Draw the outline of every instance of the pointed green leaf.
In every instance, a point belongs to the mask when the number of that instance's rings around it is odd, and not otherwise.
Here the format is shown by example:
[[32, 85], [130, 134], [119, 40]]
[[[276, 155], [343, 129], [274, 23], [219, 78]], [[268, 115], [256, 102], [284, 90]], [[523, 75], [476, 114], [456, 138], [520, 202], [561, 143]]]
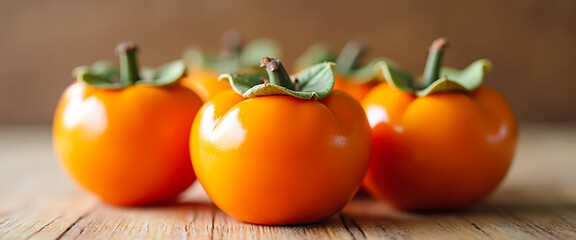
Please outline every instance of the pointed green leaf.
[[417, 91], [416, 95], [421, 97], [436, 93], [447, 92], [466, 92], [470, 91], [468, 89], [457, 82], [449, 79], [445, 77], [445, 78], [440, 79], [433, 82], [433, 83], [423, 90]]
[[484, 59], [480, 59], [471, 64], [462, 71], [450, 68], [443, 68], [439, 71], [442, 78], [435, 81], [423, 90], [417, 92], [417, 96], [425, 96], [431, 94], [445, 92], [469, 92], [474, 90], [481, 85], [485, 72], [491, 69], [491, 64], [489, 60]]
[[332, 51], [328, 47], [328, 46], [322, 43], [317, 43], [308, 48], [296, 61], [295, 65], [297, 69], [303, 69], [311, 66], [317, 64], [325, 62], [334, 62], [336, 59], [336, 57]]
[[119, 77], [120, 73], [119, 74], [119, 69], [110, 62], [108, 61], [97, 61], [91, 65], [91, 72], [92, 74], [100, 76], [104, 78], [108, 78]]
[[383, 80], [384, 78], [381, 73], [381, 65], [383, 61], [393, 65], [392, 61], [386, 58], [376, 58], [369, 63], [358, 69], [352, 71], [352, 72], [349, 76], [349, 80], [359, 84], [366, 83], [375, 80]]
[[82, 73], [88, 72], [96, 76], [107, 79], [114, 78], [119, 78], [119, 72], [118, 68], [111, 63], [111, 62], [103, 60], [94, 63], [90, 66], [80, 66], [74, 69], [72, 73], [74, 78], [78, 77], [79, 74], [84, 74]]
[[275, 41], [270, 39], [257, 39], [252, 41], [251, 41], [243, 47], [240, 58], [242, 66], [259, 66], [260, 62], [260, 59], [267, 56], [277, 58], [281, 58], [281, 52], [279, 44]]
[[332, 91], [334, 84], [334, 74], [333, 69], [334, 63], [328, 62], [317, 64], [305, 69], [297, 74], [296, 76], [291, 77], [293, 81], [298, 80], [298, 84], [300, 92], [315, 92], [320, 100], [325, 97]]
[[124, 88], [133, 84], [155, 86], [164, 86], [172, 84], [179, 80], [185, 74], [185, 65], [180, 59], [167, 64], [163, 65], [157, 69], [143, 68], [140, 72], [141, 79], [137, 80], [135, 83], [127, 82], [122, 82], [119, 74], [119, 70], [109, 62], [99, 61], [90, 66], [81, 66], [74, 69], [73, 72], [76, 76], [78, 80], [83, 82], [95, 88], [118, 89]]
[[381, 61], [378, 65], [383, 73], [384, 77], [389, 84], [399, 89], [412, 93], [416, 92], [416, 80], [414, 76], [409, 73], [399, 70], [394, 67], [390, 64], [385, 61]]
[[142, 80], [137, 81], [136, 84], [140, 85], [163, 86], [174, 84], [176, 82], [185, 74], [186, 68], [184, 62], [180, 60], [177, 60], [158, 67], [155, 71], [150, 69], [145, 69], [141, 71]]
[[224, 74], [219, 77], [220, 80], [227, 79], [235, 91], [247, 98], [271, 95], [287, 95], [303, 99], [321, 99], [327, 96], [332, 90], [334, 82], [334, 75], [332, 69], [333, 63], [320, 63], [304, 70], [295, 76], [291, 77], [293, 81], [298, 80], [298, 91], [294, 91], [278, 85], [266, 82], [269, 78], [268, 73], [262, 69], [251, 69], [247, 71], [234, 74]]
[[78, 73], [78, 80], [95, 88], [115, 89], [119, 89], [124, 88], [130, 85], [130, 83], [128, 82], [123, 82], [119, 81], [119, 77], [114, 79], [118, 79], [117, 81], [113, 81], [112, 82], [110, 78], [104, 78], [98, 75], [96, 75], [86, 71], [85, 71]]
[[256, 85], [264, 83], [264, 79], [268, 79], [268, 74], [264, 69], [256, 68], [251, 68], [240, 72], [232, 74], [223, 74], [219, 76], [218, 80], [228, 80], [230, 83], [234, 91], [242, 95], [250, 89]]
[[95, 88], [121, 89], [131, 84], [126, 82], [121, 82], [118, 68], [113, 65], [107, 61], [98, 61], [90, 66], [82, 66], [78, 67], [73, 70], [73, 74], [78, 80]]
[[442, 68], [440, 71], [440, 77], [446, 77], [451, 80], [466, 88], [468, 91], [472, 91], [481, 85], [484, 77], [485, 72], [491, 70], [491, 62], [486, 59], [481, 59], [472, 63], [466, 68], [460, 71], [455, 69], [449, 68]]

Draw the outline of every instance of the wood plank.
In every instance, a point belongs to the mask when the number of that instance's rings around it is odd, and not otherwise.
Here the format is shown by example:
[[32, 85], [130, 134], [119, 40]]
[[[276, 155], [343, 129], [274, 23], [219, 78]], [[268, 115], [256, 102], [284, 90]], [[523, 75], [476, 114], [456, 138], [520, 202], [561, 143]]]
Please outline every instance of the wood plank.
[[70, 194], [62, 195], [55, 197], [39, 197], [33, 202], [26, 204], [26, 207], [20, 209], [9, 216], [4, 218], [0, 224], [0, 238], [48, 239], [52, 239], [56, 238], [79, 219], [82, 215], [94, 207], [97, 202], [95, 199], [82, 193], [75, 192]]
[[216, 208], [198, 186], [189, 190], [177, 204], [136, 208], [117, 207], [104, 204], [71, 183], [59, 168], [51, 150], [48, 127], [0, 127], [0, 239], [208, 239], [435, 239], [576, 239], [576, 176], [573, 172], [576, 167], [576, 128], [530, 126], [521, 129], [521, 139], [516, 160], [512, 169], [504, 184], [486, 201], [474, 208], [461, 212], [429, 213], [410, 213], [397, 211], [373, 199], [367, 198], [356, 198], [339, 214], [324, 222], [310, 225], [286, 226], [261, 226], [239, 222]]

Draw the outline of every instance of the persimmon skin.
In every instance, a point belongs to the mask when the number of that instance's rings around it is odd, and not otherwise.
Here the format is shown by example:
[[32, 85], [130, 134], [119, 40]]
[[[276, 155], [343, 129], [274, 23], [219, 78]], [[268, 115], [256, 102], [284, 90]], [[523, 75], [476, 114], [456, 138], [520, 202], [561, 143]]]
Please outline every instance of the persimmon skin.
[[225, 212], [242, 221], [256, 224], [271, 225], [303, 224], [317, 222], [328, 218], [335, 214], [353, 197], [363, 178], [368, 165], [371, 142], [370, 128], [360, 104], [347, 94], [336, 90], [322, 100], [303, 100], [288, 96], [269, 96], [246, 99], [234, 92], [228, 91], [220, 94], [205, 103], [196, 118], [192, 129], [191, 140], [191, 154], [198, 179], [216, 205]]
[[373, 133], [373, 144], [370, 166], [363, 183], [365, 187], [372, 195], [397, 208], [405, 210], [459, 210], [469, 207], [485, 198], [496, 188], [506, 175], [513, 159], [517, 140], [517, 125], [511, 109], [505, 99], [490, 87], [482, 86], [470, 93], [440, 93], [418, 98], [384, 83], [378, 86], [368, 94], [363, 102]]
[[53, 125], [53, 140], [55, 152], [65, 170], [77, 183], [109, 204], [131, 206], [150, 204], [172, 200], [181, 192], [188, 188], [195, 179], [189, 156], [189, 131], [196, 113], [202, 103], [195, 93], [177, 84], [167, 87], [158, 87], [134, 85], [121, 90], [96, 89], [79, 82], [75, 82], [65, 90], [59, 102], [55, 113]]
[[364, 83], [358, 83], [354, 82], [347, 78], [336, 74], [335, 76], [334, 89], [343, 91], [351, 95], [355, 99], [360, 103], [370, 91], [373, 88], [378, 85], [378, 81], [375, 80]]
[[194, 68], [189, 71], [187, 76], [181, 80], [181, 84], [191, 90], [195, 92], [201, 99], [204, 102], [221, 92], [232, 89], [228, 81], [219, 81], [218, 78], [219, 74], [213, 71], [203, 68]]

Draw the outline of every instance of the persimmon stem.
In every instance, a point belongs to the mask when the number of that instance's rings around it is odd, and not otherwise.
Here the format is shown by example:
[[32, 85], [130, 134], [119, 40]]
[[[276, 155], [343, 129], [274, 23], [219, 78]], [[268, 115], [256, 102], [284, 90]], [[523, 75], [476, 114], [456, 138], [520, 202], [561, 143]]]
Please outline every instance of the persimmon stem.
[[351, 73], [357, 66], [360, 59], [366, 52], [367, 45], [366, 42], [360, 39], [356, 39], [348, 42], [343, 48], [338, 56], [336, 60], [337, 65], [335, 67], [336, 70], [341, 73], [346, 75]]
[[288, 74], [282, 64], [279, 60], [271, 57], [265, 57], [261, 59], [261, 63], [260, 67], [265, 68], [269, 76], [269, 83], [281, 86], [291, 90], [296, 90], [294, 84], [291, 80]]
[[422, 83], [420, 87], [422, 89], [426, 88], [435, 81], [439, 79], [440, 75], [440, 69], [442, 65], [442, 60], [445, 48], [447, 47], [447, 41], [443, 38], [438, 38], [431, 44], [428, 57], [423, 75]]
[[137, 45], [132, 42], [124, 42], [119, 44], [118, 44], [116, 48], [116, 52], [119, 56], [120, 60], [120, 80], [123, 82], [129, 82], [133, 83], [140, 80], [138, 63], [136, 57], [136, 53], [138, 49]]

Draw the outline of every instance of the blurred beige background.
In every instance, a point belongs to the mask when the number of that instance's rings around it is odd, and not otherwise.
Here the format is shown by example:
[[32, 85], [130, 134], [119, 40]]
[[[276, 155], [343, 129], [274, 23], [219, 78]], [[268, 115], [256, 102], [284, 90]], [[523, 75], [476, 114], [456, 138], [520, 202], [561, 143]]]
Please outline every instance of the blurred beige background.
[[0, 124], [49, 123], [60, 93], [72, 80], [70, 72], [75, 66], [89, 64], [100, 59], [115, 59], [113, 49], [118, 41], [133, 40], [139, 43], [142, 49], [140, 56], [142, 65], [154, 66], [180, 57], [182, 50], [193, 43], [214, 49], [219, 48], [219, 34], [230, 29], [238, 29], [248, 40], [261, 37], [272, 37], [283, 45], [285, 63], [291, 63], [307, 46], [318, 41], [328, 42], [334, 49], [340, 49], [347, 40], [360, 36], [366, 37], [372, 44], [370, 57], [385, 56], [393, 58], [401, 67], [416, 72], [422, 72], [429, 42], [442, 35], [452, 42], [444, 60], [447, 65], [463, 67], [479, 57], [493, 60], [494, 68], [487, 76], [486, 83], [498, 89], [508, 98], [521, 122], [576, 122], [576, 0], [513, 0], [461, 1], [457, 0], [437, 1], [398, 0], [312, 1], [301, 0], [281, 1], [272, 0], [264, 1], [249, 0], [239, 1], [70, 1], [56, 0], [34, 1], [0, 0]]

